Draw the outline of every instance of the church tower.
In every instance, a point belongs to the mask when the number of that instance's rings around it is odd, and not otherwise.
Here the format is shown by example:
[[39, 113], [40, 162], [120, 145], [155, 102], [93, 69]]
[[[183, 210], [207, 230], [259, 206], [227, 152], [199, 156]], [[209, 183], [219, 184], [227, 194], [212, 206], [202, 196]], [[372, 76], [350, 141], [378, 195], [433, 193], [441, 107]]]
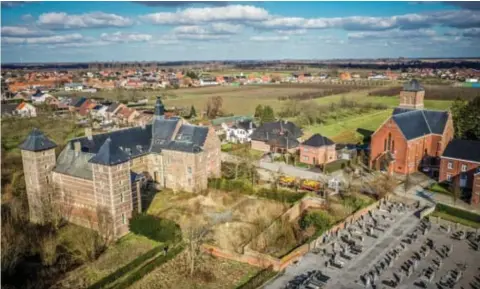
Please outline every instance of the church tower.
[[55, 149], [56, 144], [45, 136], [42, 132], [34, 128], [23, 143], [19, 147], [21, 151], [27, 195], [29, 210], [29, 218], [32, 223], [44, 223], [44, 210], [49, 208], [44, 208], [45, 201], [52, 201], [45, 198], [53, 198], [53, 188], [51, 172], [56, 163]]
[[404, 85], [402, 90], [400, 93], [400, 103], [399, 108], [415, 109], [424, 109], [424, 99], [425, 91], [424, 89], [417, 80], [413, 79]]

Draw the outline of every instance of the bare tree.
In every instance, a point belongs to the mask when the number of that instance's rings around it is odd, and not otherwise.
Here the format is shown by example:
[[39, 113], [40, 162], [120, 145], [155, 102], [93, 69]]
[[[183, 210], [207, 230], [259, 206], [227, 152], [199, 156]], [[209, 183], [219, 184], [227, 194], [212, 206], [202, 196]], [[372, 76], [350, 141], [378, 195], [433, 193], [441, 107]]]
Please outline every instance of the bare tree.
[[111, 214], [106, 207], [100, 206], [98, 206], [96, 211], [97, 217], [98, 227], [98, 231], [100, 235], [102, 242], [101, 246], [104, 248], [108, 246], [108, 245], [113, 239], [114, 234], [113, 225], [113, 218]]
[[223, 99], [221, 96], [213, 96], [208, 99], [206, 107], [206, 113], [208, 118], [212, 119], [218, 116], [221, 112], [222, 111]]
[[393, 192], [396, 186], [396, 182], [394, 178], [390, 175], [389, 174], [385, 174], [376, 179], [373, 183], [373, 187], [376, 192], [379, 199], [385, 198], [386, 197]]
[[207, 241], [208, 234], [210, 229], [208, 224], [203, 224], [195, 220], [191, 220], [187, 222], [187, 225], [182, 229], [183, 234], [183, 238], [186, 245], [185, 254], [185, 258], [187, 270], [190, 276], [193, 276], [195, 272], [198, 268], [201, 262], [204, 253], [202, 249], [201, 250], [201, 245]]

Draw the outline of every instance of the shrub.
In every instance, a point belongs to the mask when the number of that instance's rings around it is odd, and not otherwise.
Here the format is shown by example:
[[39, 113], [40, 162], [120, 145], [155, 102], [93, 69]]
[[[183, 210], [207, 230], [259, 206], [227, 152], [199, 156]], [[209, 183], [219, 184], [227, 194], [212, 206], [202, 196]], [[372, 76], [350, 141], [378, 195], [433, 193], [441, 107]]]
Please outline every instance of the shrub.
[[450, 215], [467, 220], [474, 222], [480, 223], [480, 215], [472, 212], [460, 209], [446, 205], [439, 203], [436, 206], [436, 211], [443, 212]]
[[241, 284], [235, 289], [254, 289], [258, 288], [273, 277], [273, 276], [277, 275], [277, 272], [273, 271], [272, 268], [266, 268], [268, 269], [264, 269], [259, 272], [245, 283]]
[[165, 219], [161, 219], [151, 215], [144, 214], [140, 214], [133, 217], [130, 221], [129, 227], [131, 232], [141, 235], [145, 236], [153, 240], [161, 242], [175, 242], [181, 239], [181, 233], [180, 229], [178, 225], [172, 221]]
[[309, 212], [308, 212], [300, 219], [299, 224], [302, 229], [305, 229], [311, 226], [315, 227], [317, 231], [317, 233], [322, 232], [323, 232], [329, 228], [334, 224], [334, 219], [327, 212], [323, 211], [311, 211]]
[[301, 199], [305, 196], [305, 193], [298, 193], [283, 189], [272, 190], [272, 189], [261, 188], [257, 193], [257, 195], [261, 197], [278, 201], [282, 202], [293, 203], [294, 203]]

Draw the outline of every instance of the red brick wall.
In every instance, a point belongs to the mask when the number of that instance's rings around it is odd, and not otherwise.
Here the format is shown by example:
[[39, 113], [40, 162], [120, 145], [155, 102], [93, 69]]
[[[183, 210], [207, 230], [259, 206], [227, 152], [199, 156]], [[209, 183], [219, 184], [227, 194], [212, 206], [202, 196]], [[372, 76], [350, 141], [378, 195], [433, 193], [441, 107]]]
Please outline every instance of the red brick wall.
[[391, 135], [391, 140], [394, 141], [394, 152], [395, 156], [394, 171], [401, 174], [406, 174], [406, 163], [407, 147], [407, 143], [402, 133], [394, 121], [391, 118], [383, 124], [371, 137], [371, 146], [370, 163], [372, 167], [374, 167], [374, 163], [377, 158], [385, 151], [385, 140], [388, 140], [389, 132]]
[[317, 164], [321, 164], [325, 163], [325, 152], [327, 152], [327, 163], [335, 161], [337, 159], [336, 156], [335, 145], [319, 147], [315, 147], [300, 145], [299, 152], [300, 150], [300, 162], [313, 165]]
[[479, 205], [480, 203], [480, 173], [476, 173], [474, 177], [474, 182], [472, 190], [472, 194], [471, 203], [475, 205]]
[[[473, 188], [473, 183], [474, 175], [478, 167], [480, 167], [480, 163], [471, 162], [453, 159], [445, 158], [442, 157], [441, 160], [440, 169], [439, 182], [443, 182], [447, 181], [447, 175], [450, 174], [454, 177], [460, 176], [461, 172], [461, 168], [463, 164], [467, 165], [467, 178], [468, 176], [467, 185], [468, 188]], [[450, 161], [452, 164], [452, 169], [447, 168]]]

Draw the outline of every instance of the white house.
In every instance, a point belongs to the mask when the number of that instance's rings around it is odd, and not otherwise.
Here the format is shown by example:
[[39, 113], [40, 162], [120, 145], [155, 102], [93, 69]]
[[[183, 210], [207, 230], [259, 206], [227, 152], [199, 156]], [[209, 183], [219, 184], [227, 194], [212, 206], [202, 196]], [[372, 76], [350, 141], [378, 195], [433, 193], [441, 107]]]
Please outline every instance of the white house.
[[35, 104], [40, 104], [45, 102], [47, 98], [52, 97], [54, 97], [51, 95], [46, 93], [40, 92], [42, 91], [37, 90], [37, 92], [31, 96], [32, 103]]
[[215, 81], [217, 80], [211, 79], [200, 79], [200, 85], [203, 86], [214, 86], [219, 84]]
[[226, 135], [226, 139], [228, 142], [237, 143], [246, 143], [251, 141], [251, 135], [257, 126], [250, 120], [246, 120], [244, 121], [240, 121], [230, 127], [228, 127], [228, 125], [224, 123], [221, 125], [224, 130]]
[[66, 83], [64, 86], [65, 91], [82, 91], [83, 89], [83, 84], [79, 83]]
[[24, 102], [21, 102], [16, 108], [16, 113], [22, 117], [35, 117], [37, 116], [36, 112], [36, 108], [32, 104]]

